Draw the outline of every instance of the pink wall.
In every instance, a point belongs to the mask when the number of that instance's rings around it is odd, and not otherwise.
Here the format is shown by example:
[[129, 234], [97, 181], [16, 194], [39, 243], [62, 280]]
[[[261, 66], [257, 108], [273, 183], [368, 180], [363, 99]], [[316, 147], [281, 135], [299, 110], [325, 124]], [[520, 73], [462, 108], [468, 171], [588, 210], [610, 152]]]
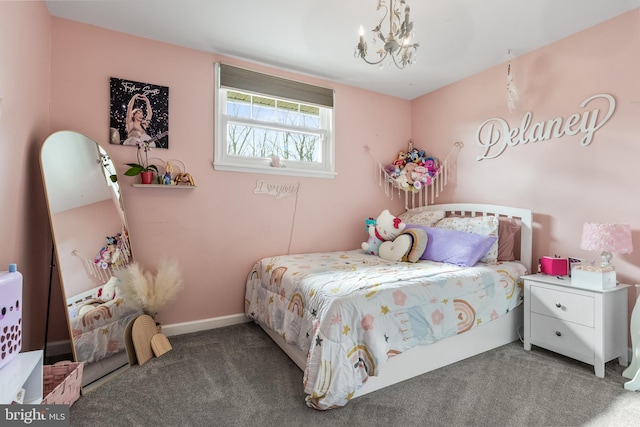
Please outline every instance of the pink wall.
[[39, 149], [49, 130], [49, 95], [51, 18], [43, 2], [0, 2], [0, 125], [0, 157], [3, 178], [0, 183], [0, 270], [6, 271], [9, 263], [16, 263], [23, 276], [23, 350], [30, 350], [43, 347], [44, 341], [51, 244], [51, 240], [39, 164]]
[[[176, 256], [184, 272], [185, 286], [174, 302], [158, 314], [165, 325], [243, 313], [244, 284], [247, 273], [257, 259], [274, 254], [286, 253], [290, 244], [291, 252], [357, 248], [366, 237], [363, 220], [387, 207], [400, 212], [399, 200], [389, 202], [373, 180], [373, 162], [363, 147], [367, 143], [380, 158], [392, 158], [399, 147], [404, 147], [410, 136], [410, 102], [400, 99], [275, 70], [266, 70], [272, 73], [334, 88], [336, 109], [336, 159], [338, 176], [334, 179], [297, 178], [217, 171], [213, 169], [214, 62], [221, 60], [243, 65], [237, 61], [53, 17], [52, 62], [51, 131], [70, 129], [84, 133], [102, 144], [122, 174], [125, 163], [135, 160], [135, 148], [108, 144], [109, 78], [114, 77], [169, 86], [170, 146], [168, 150], [154, 150], [152, 156], [181, 159], [196, 180], [197, 188], [192, 190], [143, 189], [126, 185], [136, 182], [133, 178], [122, 177], [122, 187], [134, 255], [146, 269], [154, 270], [162, 256]], [[288, 197], [277, 200], [270, 196], [252, 194], [258, 179], [280, 184], [300, 184], [299, 197]]]
[[[458, 175], [439, 200], [484, 202], [532, 207], [536, 223], [534, 257], [553, 253], [595, 257], [579, 249], [580, 230], [585, 221], [625, 221], [637, 231], [639, 203], [635, 200], [640, 109], [638, 31], [640, 12], [636, 10], [513, 61], [513, 72], [522, 97], [517, 110], [509, 114], [504, 99], [506, 65], [491, 69], [411, 102], [272, 69], [254, 67], [279, 75], [333, 87], [336, 91], [337, 177], [332, 180], [254, 175], [213, 170], [213, 63], [218, 60], [253, 67], [242, 62], [51, 17], [42, 2], [0, 2], [0, 98], [0, 152], [8, 179], [1, 182], [0, 263], [17, 262], [25, 277], [25, 348], [38, 348], [43, 340], [50, 253], [50, 234], [39, 171], [39, 147], [49, 133], [66, 128], [82, 132], [101, 143], [120, 167], [135, 158], [133, 148], [108, 145], [109, 76], [170, 86], [171, 148], [153, 154], [184, 160], [199, 186], [193, 190], [143, 189], [122, 185], [135, 254], [144, 267], [152, 270], [163, 255], [176, 256], [185, 272], [185, 290], [158, 316], [166, 324], [218, 317], [243, 312], [244, 278], [255, 259], [276, 253], [314, 251], [357, 247], [365, 238], [363, 220], [387, 207], [399, 213], [401, 204], [387, 200], [372, 179], [372, 164], [362, 145], [369, 144], [379, 160], [391, 159], [412, 135], [416, 145], [444, 158], [454, 140], [463, 140], [466, 145], [458, 157]], [[525, 111], [533, 111], [535, 121], [570, 115], [587, 96], [602, 92], [614, 95], [618, 108], [609, 123], [599, 130], [590, 147], [580, 147], [576, 136], [510, 148], [498, 159], [475, 161], [481, 149], [473, 144], [477, 126], [490, 117], [502, 117], [516, 127]], [[258, 178], [281, 184], [301, 184], [298, 198], [277, 199], [251, 193]], [[614, 256], [621, 280], [635, 284], [640, 262], [640, 240], [634, 231], [635, 254]], [[54, 274], [53, 315], [54, 340], [66, 334], [62, 301]], [[134, 181], [123, 177], [124, 184]]]
[[120, 219], [115, 210], [113, 200], [108, 199], [102, 201], [71, 209], [54, 214], [54, 227], [56, 235], [56, 248], [58, 252], [59, 267], [65, 287], [65, 298], [68, 299], [80, 293], [101, 285], [107, 281], [88, 274], [85, 265], [85, 258], [93, 261], [101, 249], [106, 243], [106, 236], [114, 236], [122, 230]]
[[[509, 112], [505, 101], [507, 64], [503, 64], [412, 101], [412, 134], [415, 141], [423, 141], [441, 149], [457, 139], [466, 144], [459, 155], [457, 184], [445, 192], [445, 199], [456, 201], [486, 202], [531, 208], [535, 214], [534, 259], [547, 255], [577, 256], [592, 259], [600, 258], [597, 254], [579, 248], [583, 222], [623, 222], [631, 224], [635, 251], [629, 255], [613, 254], [620, 282], [632, 284], [640, 282], [640, 204], [638, 197], [640, 143], [640, 51], [637, 44], [640, 39], [640, 9], [635, 9], [614, 19], [511, 61], [512, 71], [521, 97], [514, 112]], [[588, 108], [579, 108], [580, 102], [600, 92], [615, 96], [617, 108], [610, 120], [596, 132], [592, 143], [586, 147], [579, 146], [582, 135], [569, 136], [507, 148], [502, 155], [494, 159], [475, 160], [483, 151], [475, 142], [475, 133], [482, 122], [493, 117], [505, 118], [511, 127], [519, 127], [524, 113], [531, 110], [534, 123], [598, 108], [603, 115], [607, 109], [603, 103], [589, 104]], [[634, 299], [631, 293], [630, 307]]]

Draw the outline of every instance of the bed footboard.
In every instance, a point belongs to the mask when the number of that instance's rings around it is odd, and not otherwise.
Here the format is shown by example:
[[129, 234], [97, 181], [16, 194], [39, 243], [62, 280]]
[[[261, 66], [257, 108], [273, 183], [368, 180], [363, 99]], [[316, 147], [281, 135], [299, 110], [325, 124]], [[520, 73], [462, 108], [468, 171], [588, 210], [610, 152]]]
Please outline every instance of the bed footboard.
[[[371, 376], [365, 385], [358, 390], [354, 397], [358, 397], [403, 381], [452, 364], [521, 339], [523, 324], [523, 305], [521, 304], [508, 314], [488, 323], [470, 330], [464, 333], [432, 344], [417, 346], [405, 352], [390, 358], [379, 376]], [[260, 322], [256, 322], [303, 372], [306, 365], [306, 355], [297, 347], [286, 342], [283, 338]]]

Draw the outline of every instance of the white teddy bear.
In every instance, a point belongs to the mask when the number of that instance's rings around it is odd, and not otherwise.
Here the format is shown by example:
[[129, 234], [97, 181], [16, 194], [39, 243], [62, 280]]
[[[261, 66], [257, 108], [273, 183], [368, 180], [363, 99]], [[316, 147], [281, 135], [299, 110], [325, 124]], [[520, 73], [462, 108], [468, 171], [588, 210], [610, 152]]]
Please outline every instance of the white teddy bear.
[[398, 235], [404, 231], [406, 225], [400, 218], [396, 217], [389, 212], [389, 210], [384, 210], [378, 217], [375, 222], [375, 225], [371, 224], [368, 227], [369, 238], [367, 242], [362, 243], [361, 248], [369, 254], [374, 255], [379, 255], [379, 248], [382, 243], [389, 240], [393, 241]]

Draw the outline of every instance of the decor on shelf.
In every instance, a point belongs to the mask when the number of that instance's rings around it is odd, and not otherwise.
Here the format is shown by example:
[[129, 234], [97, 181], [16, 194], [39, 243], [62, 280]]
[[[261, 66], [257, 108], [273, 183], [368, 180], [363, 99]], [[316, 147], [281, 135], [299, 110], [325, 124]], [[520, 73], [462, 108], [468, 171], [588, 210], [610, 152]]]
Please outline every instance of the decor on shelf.
[[144, 171], [140, 173], [141, 179], [141, 183], [144, 184], [151, 184], [153, 181], [153, 177], [154, 175], [152, 171]]
[[629, 224], [611, 223], [613, 224], [584, 223], [580, 249], [601, 252], [602, 263], [601, 267], [605, 268], [611, 266], [612, 252], [625, 254], [633, 252], [631, 229]]
[[142, 184], [151, 184], [154, 172], [158, 175], [158, 170], [157, 166], [153, 164], [149, 164], [148, 153], [151, 149], [150, 143], [141, 141], [137, 143], [137, 157], [138, 163], [127, 163], [126, 165], [130, 167], [125, 173], [126, 176], [135, 176], [141, 174]]
[[167, 161], [165, 167], [165, 171], [163, 175], [162, 176], [158, 175], [158, 182], [162, 184], [169, 185], [171, 185], [172, 181], [173, 181], [175, 176], [175, 172], [173, 166], [170, 161]]
[[[364, 30], [361, 25], [359, 35], [359, 40], [353, 56], [361, 58], [367, 63], [373, 65], [380, 64], [389, 56], [397, 68], [402, 69], [414, 63], [417, 50], [420, 44], [411, 41], [414, 36], [413, 29], [413, 23], [410, 19], [410, 8], [405, 0], [396, 1], [390, 0], [388, 7], [383, 0], [378, 0], [378, 2], [376, 10], [385, 9], [384, 14], [376, 26], [372, 31], [374, 34], [373, 41], [374, 45], [379, 38], [384, 45], [377, 52], [379, 56], [378, 60], [371, 61], [367, 59], [367, 44], [364, 40]], [[384, 21], [388, 18], [389, 26], [386, 38], [382, 30]], [[400, 9], [404, 6], [404, 10]]]
[[158, 312], [164, 306], [172, 299], [183, 286], [183, 279], [178, 265], [176, 260], [165, 258], [160, 261], [155, 277], [151, 272], [144, 271], [137, 261], [128, 266], [121, 279], [124, 284], [123, 289], [125, 301], [137, 301], [144, 312], [148, 315], [155, 319]]
[[178, 173], [176, 176], [174, 181], [175, 185], [182, 185], [195, 186], [195, 182], [190, 173]]
[[153, 159], [165, 164], [163, 174], [158, 173], [157, 180], [157, 184], [164, 185], [178, 185], [195, 186], [195, 182], [191, 174], [187, 173], [185, 164], [181, 161], [177, 159], [170, 159], [165, 162], [163, 159]]

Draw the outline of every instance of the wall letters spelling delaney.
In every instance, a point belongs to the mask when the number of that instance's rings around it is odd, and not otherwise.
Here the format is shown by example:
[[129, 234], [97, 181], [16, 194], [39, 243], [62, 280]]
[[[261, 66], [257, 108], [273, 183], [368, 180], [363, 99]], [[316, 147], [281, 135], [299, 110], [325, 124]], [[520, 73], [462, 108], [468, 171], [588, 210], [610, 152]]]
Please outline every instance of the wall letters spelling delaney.
[[485, 151], [476, 160], [496, 158], [504, 152], [505, 148], [557, 138], [567, 135], [571, 136], [580, 133], [584, 135], [580, 140], [580, 146], [587, 146], [592, 142], [595, 132], [603, 126], [611, 117], [615, 109], [615, 100], [611, 94], [597, 94], [586, 99], [579, 105], [582, 109], [593, 100], [601, 98], [608, 101], [609, 107], [605, 116], [598, 122], [599, 109], [572, 114], [565, 120], [561, 117], [545, 121], [532, 123], [532, 111], [524, 114], [520, 128], [510, 129], [508, 123], [503, 118], [490, 118], [480, 125], [476, 133], [476, 142]]

